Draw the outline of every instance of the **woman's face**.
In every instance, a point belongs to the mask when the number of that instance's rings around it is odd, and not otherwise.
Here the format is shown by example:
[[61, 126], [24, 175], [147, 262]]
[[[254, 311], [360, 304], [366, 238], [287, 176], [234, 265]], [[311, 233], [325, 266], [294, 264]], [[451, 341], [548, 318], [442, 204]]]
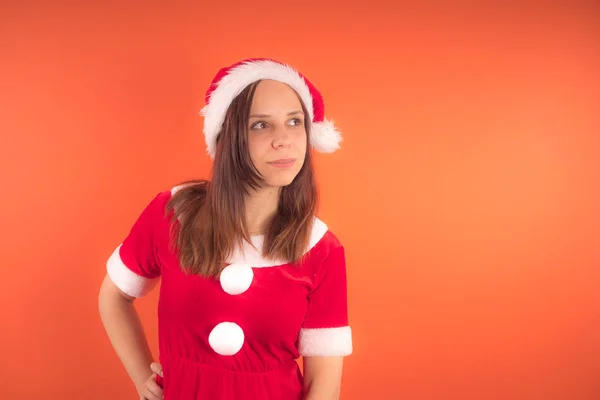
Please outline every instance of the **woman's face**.
[[266, 186], [275, 187], [282, 187], [290, 184], [302, 168], [307, 150], [307, 138], [305, 124], [305, 118], [298, 95], [289, 85], [273, 80], [263, 80], [256, 87], [250, 112], [248, 131], [248, 143], [251, 160], [264, 179]]

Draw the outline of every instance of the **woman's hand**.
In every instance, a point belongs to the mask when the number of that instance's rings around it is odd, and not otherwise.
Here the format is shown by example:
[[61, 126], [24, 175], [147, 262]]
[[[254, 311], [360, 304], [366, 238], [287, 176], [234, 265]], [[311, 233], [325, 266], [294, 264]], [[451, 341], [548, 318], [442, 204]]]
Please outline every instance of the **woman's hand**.
[[162, 378], [162, 367], [158, 362], [153, 362], [151, 365], [152, 374], [143, 384], [138, 390], [140, 396], [140, 400], [163, 400], [163, 390], [156, 381], [157, 375]]

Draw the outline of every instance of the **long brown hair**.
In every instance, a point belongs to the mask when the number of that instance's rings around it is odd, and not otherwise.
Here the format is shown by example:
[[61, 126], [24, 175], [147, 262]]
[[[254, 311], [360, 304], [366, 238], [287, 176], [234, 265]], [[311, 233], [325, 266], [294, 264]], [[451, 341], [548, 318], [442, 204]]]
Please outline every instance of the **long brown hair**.
[[[210, 277], [217, 277], [226, 264], [236, 246], [241, 246], [244, 240], [251, 242], [246, 223], [244, 199], [250, 190], [259, 188], [263, 180], [250, 158], [248, 144], [248, 127], [250, 110], [257, 82], [246, 87], [232, 102], [228, 109], [222, 129], [217, 140], [217, 146], [212, 171], [212, 180], [196, 180], [184, 182], [181, 189], [174, 194], [167, 207], [167, 211], [172, 213], [172, 244], [177, 251], [181, 267], [185, 272]], [[299, 262], [308, 247], [318, 200], [310, 148], [310, 121], [305, 121], [307, 137], [307, 148], [303, 167], [291, 184], [281, 188], [277, 212], [269, 223], [268, 228], [264, 235], [262, 254], [265, 258], [286, 260], [291, 263]], [[309, 114], [302, 103], [305, 119]]]

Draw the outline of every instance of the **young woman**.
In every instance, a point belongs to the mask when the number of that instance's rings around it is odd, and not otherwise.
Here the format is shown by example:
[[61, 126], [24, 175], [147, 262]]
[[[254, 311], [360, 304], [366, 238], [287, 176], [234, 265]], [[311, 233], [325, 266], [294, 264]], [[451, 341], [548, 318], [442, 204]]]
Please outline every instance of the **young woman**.
[[[195, 399], [326, 400], [339, 398], [343, 357], [352, 353], [352, 335], [348, 322], [344, 247], [323, 221], [316, 217], [317, 196], [310, 151], [332, 152], [339, 148], [341, 136], [331, 121], [325, 119], [322, 96], [305, 77], [288, 65], [269, 59], [249, 59], [219, 70], [206, 95], [204, 131], [208, 153], [214, 161], [211, 180], [188, 182], [156, 195], [142, 212], [129, 233], [107, 261], [107, 274], [99, 294], [100, 314], [109, 339], [142, 399], [191, 400]], [[134, 299], [142, 297], [155, 287], [159, 279], [159, 362], [154, 362], [133, 304]], [[301, 355], [304, 369], [302, 374], [296, 361]]]

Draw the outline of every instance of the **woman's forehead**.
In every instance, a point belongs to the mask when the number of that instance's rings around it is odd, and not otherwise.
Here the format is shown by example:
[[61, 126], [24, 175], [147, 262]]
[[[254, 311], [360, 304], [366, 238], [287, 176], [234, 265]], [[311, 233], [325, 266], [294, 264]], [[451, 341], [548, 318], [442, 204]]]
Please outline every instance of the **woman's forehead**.
[[262, 113], [268, 113], [270, 109], [274, 112], [280, 112], [284, 110], [287, 112], [302, 110], [298, 94], [288, 85], [284, 83], [272, 80], [266, 80], [260, 82], [257, 86], [254, 93], [251, 109], [254, 112], [258, 111]]

